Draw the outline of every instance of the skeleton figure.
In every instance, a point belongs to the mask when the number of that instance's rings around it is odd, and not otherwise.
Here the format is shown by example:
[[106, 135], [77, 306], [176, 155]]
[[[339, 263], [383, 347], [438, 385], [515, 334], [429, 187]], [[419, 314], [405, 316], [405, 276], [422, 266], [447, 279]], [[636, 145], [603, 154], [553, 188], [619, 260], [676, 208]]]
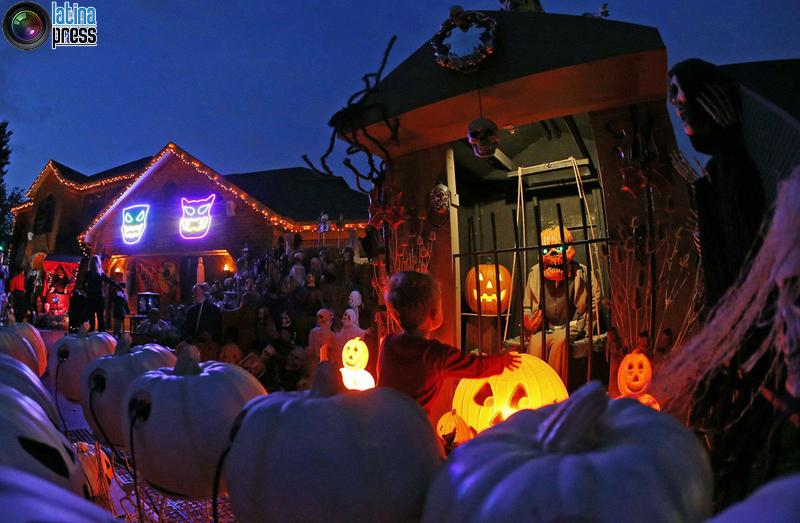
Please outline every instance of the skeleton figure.
[[330, 352], [336, 344], [335, 335], [331, 328], [333, 317], [333, 313], [327, 309], [320, 309], [317, 313], [316, 317], [317, 321], [316, 326], [309, 332], [309, 343], [306, 352], [310, 361], [314, 363], [327, 360], [330, 356]]
[[499, 144], [498, 127], [496, 123], [488, 119], [482, 118], [478, 118], [469, 124], [467, 138], [475, 156], [479, 158], [492, 158]]

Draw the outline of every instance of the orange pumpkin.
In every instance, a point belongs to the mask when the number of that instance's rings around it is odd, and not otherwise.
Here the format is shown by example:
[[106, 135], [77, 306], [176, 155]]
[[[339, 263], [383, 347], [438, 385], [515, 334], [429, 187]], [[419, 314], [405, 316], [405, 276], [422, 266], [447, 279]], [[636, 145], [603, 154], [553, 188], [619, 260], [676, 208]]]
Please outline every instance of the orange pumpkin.
[[436, 431], [440, 438], [444, 439], [445, 437], [455, 433], [453, 444], [459, 445], [473, 438], [476, 434], [470, 428], [461, 416], [458, 415], [455, 409], [453, 409], [441, 416], [436, 425]]
[[520, 409], [535, 409], [566, 400], [568, 396], [567, 390], [557, 373], [544, 361], [532, 355], [520, 354], [522, 361], [521, 366], [514, 370], [505, 369], [501, 374], [487, 378], [473, 379], [462, 379], [457, 386], [452, 405], [457, 414], [462, 417], [470, 429], [478, 433], [503, 421]]
[[619, 390], [623, 396], [637, 396], [644, 393], [650, 385], [652, 378], [652, 367], [647, 356], [638, 350], [635, 350], [624, 357], [621, 362], [618, 371], [617, 382]]
[[657, 411], [661, 411], [659, 402], [657, 401], [655, 397], [649, 394], [645, 393], [633, 398], [635, 399], [644, 405], [649, 407]]
[[479, 264], [477, 268], [473, 267], [467, 273], [465, 285], [465, 296], [468, 305], [474, 312], [478, 312], [478, 303], [480, 299], [481, 315], [497, 315], [499, 302], [500, 312], [505, 312], [508, 308], [510, 302], [511, 276], [507, 268], [499, 264], [499, 283], [496, 277], [495, 264], [490, 264]]
[[[559, 244], [562, 244], [561, 234], [558, 227], [552, 226], [541, 231], [540, 238], [540, 242], [544, 267], [544, 278], [554, 281], [564, 281], [564, 262], [563, 255], [565, 252], [568, 264], [574, 259], [575, 251], [571, 245], [564, 251]], [[568, 229], [564, 228], [564, 234], [563, 243], [570, 243], [574, 241], [574, 237]]]

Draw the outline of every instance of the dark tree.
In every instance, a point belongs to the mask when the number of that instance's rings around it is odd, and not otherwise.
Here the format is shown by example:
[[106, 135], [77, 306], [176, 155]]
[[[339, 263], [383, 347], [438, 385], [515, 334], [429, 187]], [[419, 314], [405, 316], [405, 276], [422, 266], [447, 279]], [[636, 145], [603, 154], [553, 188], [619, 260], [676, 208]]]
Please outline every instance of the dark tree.
[[0, 245], [7, 248], [10, 244], [12, 232], [13, 216], [10, 209], [19, 204], [23, 199], [23, 195], [21, 189], [15, 188], [9, 191], [5, 180], [12, 150], [9, 145], [13, 131], [9, 130], [7, 121], [0, 122]]

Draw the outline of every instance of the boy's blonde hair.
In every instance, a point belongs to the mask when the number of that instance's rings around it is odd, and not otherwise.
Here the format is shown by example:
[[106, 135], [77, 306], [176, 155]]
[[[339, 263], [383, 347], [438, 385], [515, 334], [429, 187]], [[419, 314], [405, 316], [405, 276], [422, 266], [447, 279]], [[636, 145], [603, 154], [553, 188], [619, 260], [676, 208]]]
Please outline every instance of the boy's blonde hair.
[[416, 329], [430, 315], [438, 305], [440, 294], [439, 285], [430, 275], [413, 271], [404, 271], [395, 274], [391, 279], [389, 287], [386, 293], [385, 299], [390, 311], [404, 330]]

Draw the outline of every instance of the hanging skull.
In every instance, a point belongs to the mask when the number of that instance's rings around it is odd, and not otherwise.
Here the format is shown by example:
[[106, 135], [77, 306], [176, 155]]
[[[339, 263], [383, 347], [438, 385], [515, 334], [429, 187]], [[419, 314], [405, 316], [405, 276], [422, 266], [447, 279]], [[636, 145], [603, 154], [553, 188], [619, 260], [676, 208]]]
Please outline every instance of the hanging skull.
[[451, 202], [450, 193], [448, 186], [442, 183], [439, 183], [435, 185], [430, 194], [432, 211], [439, 216], [446, 214], [449, 210]]
[[469, 124], [468, 131], [468, 141], [472, 148], [475, 156], [479, 158], [492, 158], [499, 144], [498, 127], [496, 123], [488, 119], [482, 118], [478, 118]]

